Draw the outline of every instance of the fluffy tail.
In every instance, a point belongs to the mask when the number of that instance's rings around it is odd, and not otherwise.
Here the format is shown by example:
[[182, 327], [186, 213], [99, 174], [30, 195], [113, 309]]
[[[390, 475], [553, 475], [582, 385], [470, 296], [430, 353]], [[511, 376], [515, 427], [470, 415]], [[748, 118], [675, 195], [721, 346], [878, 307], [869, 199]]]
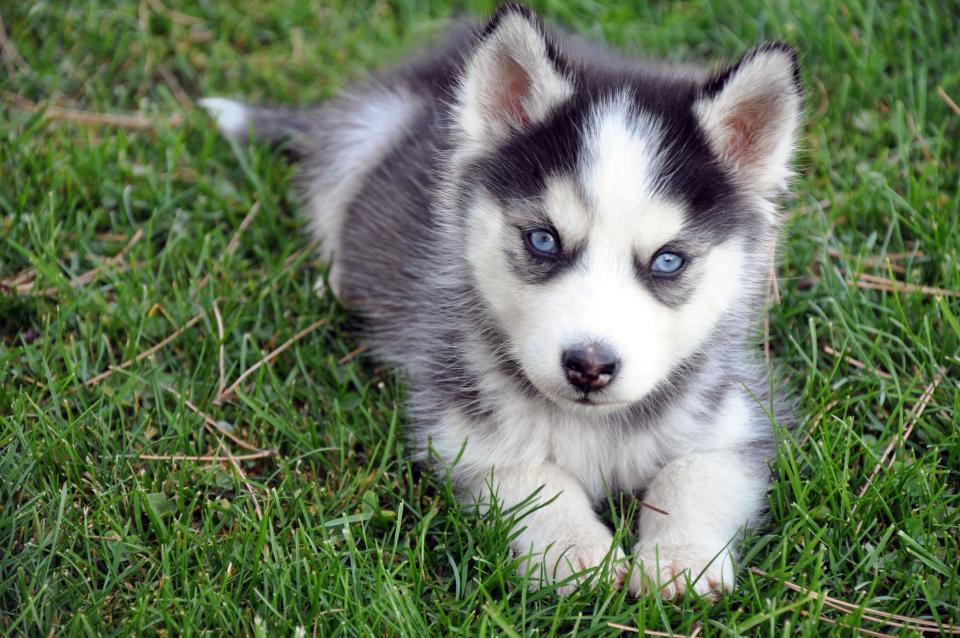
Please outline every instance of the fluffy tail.
[[209, 97], [199, 100], [199, 105], [205, 109], [213, 119], [221, 133], [231, 141], [244, 143], [251, 137], [299, 155], [311, 130], [314, 119], [309, 111], [278, 107], [266, 107], [252, 106], [228, 99], [216, 97]]

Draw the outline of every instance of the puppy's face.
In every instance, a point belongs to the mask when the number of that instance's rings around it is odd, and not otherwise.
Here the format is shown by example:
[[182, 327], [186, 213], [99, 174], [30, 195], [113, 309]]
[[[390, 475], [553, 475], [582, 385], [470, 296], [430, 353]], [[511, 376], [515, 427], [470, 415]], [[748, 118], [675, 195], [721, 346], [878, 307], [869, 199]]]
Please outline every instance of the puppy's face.
[[564, 407], [614, 409], [638, 402], [705, 346], [720, 322], [752, 297], [767, 271], [774, 218], [769, 200], [785, 177], [799, 106], [793, 54], [783, 46], [757, 50], [720, 77], [640, 86], [636, 77], [608, 77], [602, 82], [577, 76], [577, 70], [560, 59], [530, 15], [507, 12], [489, 27], [466, 71], [461, 94], [461, 157], [465, 159], [465, 228], [471, 273], [504, 339], [501, 352], [538, 391]]

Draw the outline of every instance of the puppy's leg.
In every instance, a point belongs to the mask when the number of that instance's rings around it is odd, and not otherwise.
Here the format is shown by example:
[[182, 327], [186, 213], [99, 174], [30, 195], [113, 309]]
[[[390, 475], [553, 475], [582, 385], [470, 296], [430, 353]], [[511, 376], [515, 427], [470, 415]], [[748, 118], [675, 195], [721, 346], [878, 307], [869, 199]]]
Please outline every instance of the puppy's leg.
[[734, 451], [691, 454], [672, 461], [660, 471], [648, 488], [644, 500], [668, 514], [645, 510], [640, 515], [639, 540], [634, 549], [636, 564], [631, 575], [630, 592], [636, 595], [659, 588], [664, 598], [680, 597], [691, 582], [693, 591], [699, 595], [715, 595], [732, 590], [734, 583], [734, 541], [747, 523], [760, 515], [769, 478], [766, 468], [757, 463], [750, 463]]
[[[531, 588], [544, 584], [565, 581], [575, 574], [599, 567], [610, 554], [608, 573], [615, 586], [621, 585], [627, 572], [623, 551], [618, 547], [614, 548], [612, 534], [595, 514], [589, 498], [579, 482], [556, 464], [544, 463], [537, 467], [526, 469], [496, 469], [492, 475], [498, 501], [505, 509], [525, 502], [532, 494], [537, 493], [530, 507], [536, 509], [519, 520], [519, 533], [512, 543], [512, 548], [521, 559], [520, 572], [531, 575]], [[578, 585], [595, 580], [602, 572], [597, 568], [591, 573], [574, 578], [557, 589], [562, 596], [570, 595]]]

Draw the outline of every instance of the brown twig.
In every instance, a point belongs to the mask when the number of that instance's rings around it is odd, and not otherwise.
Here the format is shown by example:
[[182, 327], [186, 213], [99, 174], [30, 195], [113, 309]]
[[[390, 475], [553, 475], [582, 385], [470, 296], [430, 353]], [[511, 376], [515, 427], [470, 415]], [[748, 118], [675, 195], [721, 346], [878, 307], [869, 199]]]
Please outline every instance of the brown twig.
[[208, 430], [225, 436], [238, 445], [254, 452], [243, 457], [236, 457], [221, 440], [220, 447], [227, 454], [226, 458], [233, 467], [253, 501], [253, 508], [257, 515], [257, 520], [263, 520], [263, 512], [260, 508], [260, 503], [257, 499], [257, 494], [243, 469], [237, 461], [241, 459], [259, 458], [273, 455], [273, 450], [262, 450], [248, 443], [234, 434], [223, 429], [215, 419], [201, 410], [191, 401], [169, 386], [163, 383], [159, 386], [182, 401], [191, 410], [200, 416]]
[[[207, 455], [200, 455], [196, 456], [186, 455], [156, 455], [142, 454], [137, 456], [141, 460], [174, 461], [179, 462], [183, 461], [204, 462], [230, 462], [232, 458], [227, 456]], [[264, 458], [273, 455], [273, 451], [269, 450], [256, 453], [232, 456], [233, 460], [238, 461], [244, 461]]]
[[903, 292], [908, 293], [919, 292], [926, 295], [941, 296], [960, 297], [960, 291], [956, 291], [934, 287], [911, 284], [895, 280], [887, 279], [863, 273], [854, 276], [856, 278], [852, 280], [847, 280], [848, 285], [851, 285], [866, 289], [888, 292]]
[[910, 251], [897, 253], [889, 253], [883, 256], [883, 258], [864, 258], [868, 261], [873, 260], [879, 268], [884, 266], [886, 260], [895, 261], [902, 261], [915, 258], [921, 258], [925, 257], [925, 253], [919, 250]]
[[110, 242], [124, 242], [128, 240], [128, 236], [122, 233], [106, 232], [94, 233], [94, 238], [99, 241]]
[[336, 613], [340, 613], [344, 611], [344, 608], [332, 608], [320, 612], [320, 613], [317, 615], [321, 617], [326, 615]]
[[76, 287], [88, 284], [96, 279], [100, 267], [105, 265], [110, 266], [114, 266], [120, 263], [134, 246], [143, 238], [144, 234], [143, 229], [137, 229], [126, 245], [115, 255], [106, 259], [96, 268], [90, 270], [71, 280], [71, 286]]
[[662, 515], [669, 516], [669, 512], [658, 507], [652, 505], [641, 500], [637, 499], [637, 504], [639, 508], [644, 509], [648, 509]]
[[[141, 114], [116, 114], [102, 113], [52, 106], [43, 106], [33, 102], [22, 96], [7, 92], [3, 95], [20, 109], [33, 112], [42, 112], [44, 119], [57, 122], [68, 122], [88, 126], [107, 126], [135, 130], [152, 130], [160, 123]], [[169, 118], [163, 123], [174, 128], [183, 123], [182, 115], [178, 113]]]
[[161, 66], [159, 72], [176, 100], [181, 107], [186, 112], [190, 112], [195, 108], [193, 103], [173, 73], [166, 66]]
[[815, 429], [826, 415], [839, 403], [839, 400], [831, 400], [813, 419], [811, 424], [804, 435], [804, 436], [798, 445], [800, 448], [804, 447], [812, 435]]
[[851, 259], [862, 265], [874, 268], [889, 269], [899, 274], [906, 274], [906, 268], [896, 262], [912, 257], [922, 257], [922, 253], [903, 253], [891, 254], [880, 257], [859, 257], [843, 254], [840, 250], [829, 248], [826, 253], [830, 256], [839, 259]]
[[941, 86], [937, 86], [936, 92], [952, 111], [958, 116], [960, 116], [960, 107], [945, 91]]
[[215, 34], [209, 30], [193, 28], [187, 35], [178, 41], [177, 46], [178, 50], [186, 46], [198, 44], [207, 44], [215, 38]]
[[912, 116], [908, 113], [906, 116], [908, 127], [919, 145], [921, 153], [926, 161], [933, 161], [934, 158], [929, 146], [921, 134]]
[[[932, 399], [934, 393], [941, 381], [941, 375], [938, 371], [931, 383], [927, 385], [922, 395], [910, 412], [907, 424], [902, 434], [893, 436], [862, 487], [858, 493], [858, 499], [864, 496], [869, 487], [884, 465], [899, 440], [905, 443], [911, 434], [917, 422], [922, 415]], [[860, 501], [858, 500], [851, 510], [851, 514], [855, 511]]]
[[352, 490], [352, 494], [349, 492], [344, 492], [340, 499], [328, 510], [330, 511], [339, 511], [350, 499], [353, 494], [363, 495], [378, 477], [380, 474], [379, 470], [372, 470], [359, 486]]
[[222, 395], [224, 391], [226, 382], [225, 373], [225, 334], [223, 320], [216, 299], [213, 302], [213, 309], [218, 331], [219, 352], [218, 353], [219, 375], [218, 391], [217, 396]]
[[361, 345], [349, 352], [338, 360], [338, 365], [343, 365], [347, 363], [355, 358], [362, 353], [367, 349], [367, 345]]
[[[93, 234], [93, 238], [98, 241], [104, 242], [123, 243], [127, 242], [129, 240], [129, 236], [123, 233], [107, 232], [99, 232]], [[66, 238], [72, 241], [82, 238], [84, 235], [73, 232], [69, 232], [64, 234]]]
[[258, 453], [263, 452], [274, 452], [269, 450], [263, 450], [238, 437], [232, 433], [221, 427], [218, 421], [198, 408], [194, 403], [185, 397], [179, 392], [167, 384], [160, 384], [160, 388], [172, 394], [184, 403], [186, 407], [202, 418], [209, 431], [215, 433], [222, 434], [242, 448]]
[[306, 253], [314, 251], [320, 244], [319, 240], [314, 240], [314, 241], [287, 257], [281, 265], [280, 272], [282, 272], [288, 268]]
[[846, 613], [860, 612], [864, 618], [875, 622], [900, 626], [899, 624], [892, 624], [896, 621], [909, 625], [911, 629], [922, 631], [943, 631], [947, 633], [956, 634], [960, 633], [960, 627], [949, 625], [941, 625], [929, 620], [904, 616], [881, 611], [876, 609], [851, 603], [828, 595], [816, 592], [786, 580], [780, 579], [756, 567], [750, 567], [750, 571], [755, 574], [772, 579], [780, 580], [784, 586], [792, 590], [823, 602], [828, 607]]
[[841, 358], [850, 365], [858, 369], [866, 371], [875, 374], [880, 377], [886, 379], [891, 379], [894, 377], [891, 374], [881, 369], [869, 367], [864, 363], [852, 357], [843, 355], [841, 352], [838, 352], [828, 345], [824, 344], [821, 349], [828, 355], [838, 358]]
[[236, 251], [239, 246], [241, 236], [249, 227], [261, 209], [261, 203], [256, 200], [232, 236], [225, 250], [225, 255], [231, 255]]
[[[923, 633], [928, 632], [933, 632], [940, 633], [940, 629], [931, 623], [932, 626], [916, 624], [922, 622], [929, 622], [922, 619], [913, 619], [908, 623], [880, 617], [876, 617], [868, 613], [864, 612], [860, 617], [865, 620], [881, 624], [898, 629], [909, 629]], [[847, 613], [855, 613], [860, 610], [858, 606], [853, 606], [849, 610], [833, 607], [837, 611], [841, 611]], [[885, 636], [886, 634], [878, 634], [877, 635]], [[943, 633], [950, 633], [948, 630]], [[862, 631], [867, 632], [870, 630], [863, 630]]]
[[780, 306], [781, 302], [781, 298], [775, 264], [776, 252], [775, 246], [771, 248], [770, 267], [769, 272], [770, 284], [775, 304]]
[[[836, 625], [859, 632], [872, 638], [892, 638], [891, 635], [859, 627], [854, 627], [829, 618], [826, 615], [820, 614], [818, 620], [832, 625]], [[800, 610], [800, 614], [805, 617], [811, 617], [812, 615], [807, 610]]]
[[854, 276], [867, 282], [883, 285], [894, 286], [902, 284], [907, 285], [912, 285], [895, 279], [891, 279], [887, 277], [866, 273], [854, 273]]
[[45, 384], [29, 376], [24, 374], [20, 374], [19, 376], [15, 375], [14, 378], [19, 378], [26, 382], [39, 388], [44, 391], [48, 391], [48, 386]]
[[818, 103], [817, 114], [818, 117], [825, 115], [829, 107], [830, 100], [829, 99], [829, 94], [825, 86], [821, 80], [817, 77], [816, 81], [817, 89], [820, 96], [820, 99]]
[[[105, 259], [95, 267], [71, 279], [68, 284], [75, 289], [89, 284], [97, 279], [105, 266], [126, 268], [120, 264], [129, 252], [143, 237], [143, 230], [139, 228], [122, 250], [115, 255]], [[50, 297], [55, 297], [58, 292], [57, 287], [51, 287], [38, 291], [34, 291], [36, 271], [34, 269], [29, 280], [11, 287], [20, 295], [34, 295]], [[27, 275], [29, 271], [25, 271], [16, 277], [19, 278]]]
[[[255, 201], [253, 205], [232, 235], [224, 251], [221, 255], [218, 261], [217, 266], [221, 264], [236, 251], [239, 246], [241, 237], [250, 225], [260, 210], [261, 206], [260, 201]], [[208, 283], [209, 275], [204, 275], [198, 283], [195, 289], [194, 294], [198, 292]]]
[[35, 268], [31, 267], [0, 281], [0, 287], [8, 289], [19, 288], [21, 285], [29, 283], [35, 279], [37, 272]]
[[650, 636], [666, 638], [691, 638], [683, 634], [663, 632], [661, 631], [645, 629], [642, 630], [637, 628], [613, 622], [607, 622], [608, 627], [622, 631]]
[[106, 370], [86, 381], [83, 385], [85, 387], [91, 387], [99, 383], [116, 372], [127, 368], [145, 359], [158, 351], [179, 337], [202, 319], [203, 314], [198, 314], [192, 318], [180, 328], [170, 335], [152, 347], [133, 358], [129, 359], [118, 365], [114, 366], [112, 365]]
[[241, 467], [237, 461], [237, 458], [230, 452], [228, 448], [224, 447], [231, 465], [237, 473], [243, 483], [245, 488], [250, 495], [254, 506], [255, 513], [257, 517], [258, 521], [262, 521], [263, 515], [255, 490]]
[[[217, 431], [226, 434], [230, 434], [220, 429], [216, 419], [202, 411], [191, 401], [185, 397], [178, 391], [171, 386], [160, 382], [159, 387], [165, 391], [173, 395], [178, 399], [183, 402], [185, 406], [203, 419], [205, 423]], [[261, 451], [261, 449], [245, 444], [243, 446], [255, 451]]]
[[24, 59], [19, 53], [9, 36], [1, 12], [0, 14], [0, 54], [7, 69], [8, 75], [12, 78], [18, 71], [26, 75], [30, 75], [31, 69]]
[[181, 13], [163, 5], [159, 0], [149, 0], [149, 4], [154, 11], [175, 23], [182, 26], [189, 26], [195, 24], [203, 23], [204, 19], [199, 17]]
[[256, 372], [259, 368], [269, 363], [296, 342], [312, 332], [326, 323], [326, 319], [320, 319], [299, 332], [275, 349], [249, 368], [243, 373], [222, 393], [220, 393], [214, 401], [215, 404], [220, 405], [235, 392], [238, 387], [250, 376]]

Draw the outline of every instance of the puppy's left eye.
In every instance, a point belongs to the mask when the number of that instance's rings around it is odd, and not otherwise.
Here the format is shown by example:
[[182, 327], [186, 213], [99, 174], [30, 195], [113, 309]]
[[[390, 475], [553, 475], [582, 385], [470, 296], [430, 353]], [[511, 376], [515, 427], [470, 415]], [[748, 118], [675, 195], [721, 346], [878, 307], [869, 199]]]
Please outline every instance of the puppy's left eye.
[[555, 256], [559, 254], [560, 250], [560, 245], [556, 236], [552, 231], [545, 229], [535, 229], [525, 233], [525, 238], [528, 245], [535, 253], [545, 256]]
[[669, 252], [660, 252], [652, 261], [650, 267], [652, 272], [660, 276], [676, 274], [681, 269], [684, 264], [684, 259], [680, 254]]

